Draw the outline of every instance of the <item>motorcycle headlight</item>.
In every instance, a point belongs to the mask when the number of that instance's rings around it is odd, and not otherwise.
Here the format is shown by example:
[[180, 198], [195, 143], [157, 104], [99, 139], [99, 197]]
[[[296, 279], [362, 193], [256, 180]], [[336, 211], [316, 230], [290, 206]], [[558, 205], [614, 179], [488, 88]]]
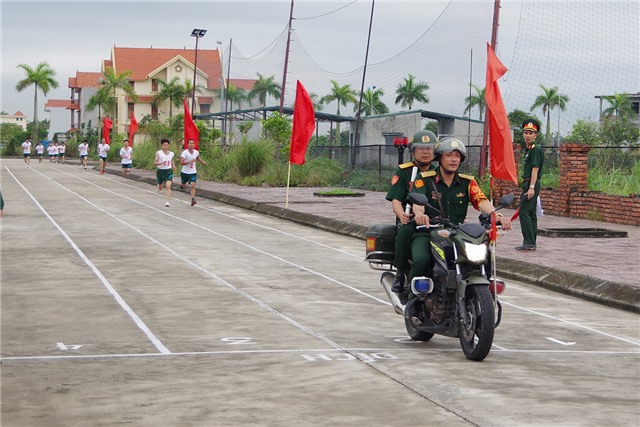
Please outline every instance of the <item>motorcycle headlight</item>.
[[486, 244], [472, 244], [464, 241], [464, 245], [467, 258], [470, 262], [476, 263], [480, 264], [486, 262], [487, 252], [487, 248]]

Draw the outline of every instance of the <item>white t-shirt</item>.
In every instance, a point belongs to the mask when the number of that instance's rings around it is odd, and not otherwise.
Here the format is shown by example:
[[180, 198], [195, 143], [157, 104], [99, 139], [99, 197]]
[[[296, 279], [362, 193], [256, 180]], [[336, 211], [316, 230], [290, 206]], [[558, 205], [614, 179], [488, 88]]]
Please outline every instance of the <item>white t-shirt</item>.
[[26, 154], [30, 154], [31, 152], [32, 143], [28, 141], [26, 141], [22, 143], [23, 153]]
[[64, 144], [60, 144], [58, 148], [59, 148], [59, 153], [61, 154], [65, 154], [65, 152], [66, 148]]
[[161, 150], [156, 153], [156, 157], [161, 164], [157, 165], [157, 168], [162, 170], [171, 169], [172, 167], [172, 160], [175, 154], [174, 153], [170, 151], [166, 154]]
[[36, 146], [36, 152], [40, 155], [42, 155], [44, 151], [44, 146], [41, 144], [40, 144]]
[[100, 143], [97, 147], [97, 149], [99, 157], [107, 157], [108, 153], [107, 152], [109, 151], [110, 147], [108, 144], [104, 143], [105, 144]]
[[188, 149], [182, 152], [181, 157], [187, 163], [182, 166], [181, 172], [187, 174], [192, 174], [197, 173], [196, 166], [196, 160], [199, 155], [199, 151], [194, 149], [192, 154]]
[[54, 153], [54, 147], [53, 145], [49, 145], [47, 148], [48, 155], [52, 156]]
[[88, 144], [84, 143], [80, 143], [78, 147], [79, 153], [82, 157], [82, 155], [87, 156], [88, 154], [88, 148], [89, 148]]
[[122, 147], [120, 150], [121, 163], [124, 164], [132, 164], [132, 157], [133, 149], [130, 147]]
[[59, 146], [55, 145], [53, 145], [52, 148], [52, 154], [54, 155], [58, 155], [59, 153]]

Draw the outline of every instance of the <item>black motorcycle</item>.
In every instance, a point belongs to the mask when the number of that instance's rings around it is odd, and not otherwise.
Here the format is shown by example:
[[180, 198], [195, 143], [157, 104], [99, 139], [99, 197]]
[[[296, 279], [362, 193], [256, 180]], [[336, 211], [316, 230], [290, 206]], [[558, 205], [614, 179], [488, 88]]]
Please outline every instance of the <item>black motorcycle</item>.
[[[502, 308], [497, 296], [502, 293], [505, 287], [504, 282], [495, 279], [495, 262], [496, 213], [480, 215], [480, 223], [453, 224], [449, 219], [438, 216], [431, 219], [429, 228], [420, 232], [430, 232], [431, 250], [435, 262], [431, 276], [413, 277], [409, 289], [398, 295], [390, 290], [395, 276], [393, 264], [394, 246], [396, 227], [390, 223], [371, 226], [367, 233], [366, 260], [374, 270], [382, 270], [381, 283], [397, 313], [404, 316], [406, 330], [413, 340], [428, 341], [436, 334], [452, 337], [458, 337], [465, 356], [470, 360], [481, 361], [488, 355], [492, 346], [495, 328], [500, 324]], [[432, 209], [425, 195], [412, 193], [409, 200], [412, 204], [425, 206]], [[501, 198], [497, 210], [510, 205], [515, 197], [510, 194]]]

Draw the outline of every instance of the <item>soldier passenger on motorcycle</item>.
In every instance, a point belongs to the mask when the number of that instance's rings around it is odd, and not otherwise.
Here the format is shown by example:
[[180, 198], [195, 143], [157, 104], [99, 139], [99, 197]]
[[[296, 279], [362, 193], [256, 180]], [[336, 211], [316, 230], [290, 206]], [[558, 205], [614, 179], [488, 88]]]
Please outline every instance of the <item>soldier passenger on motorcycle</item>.
[[[457, 138], [444, 138], [436, 148], [436, 159], [439, 163], [437, 170], [433, 171], [422, 172], [416, 180], [411, 192], [419, 192], [426, 195], [432, 208], [414, 205], [413, 209], [415, 224], [429, 226], [429, 215], [436, 216], [436, 212], [441, 211], [443, 216], [457, 224], [464, 223], [467, 214], [468, 204], [472, 203], [475, 209], [487, 214], [493, 212], [493, 207], [478, 185], [473, 176], [458, 173], [459, 166], [466, 158], [466, 146]], [[432, 259], [428, 232], [418, 229], [414, 234], [411, 244], [412, 265], [409, 280], [414, 277], [428, 275], [432, 267]], [[505, 230], [511, 229], [511, 220], [506, 217], [500, 217], [499, 221]]]
[[415, 223], [411, 222], [411, 216], [405, 212], [407, 195], [411, 189], [413, 168], [417, 168], [417, 173], [435, 169], [431, 163], [435, 156], [435, 147], [438, 142], [436, 135], [430, 131], [425, 130], [414, 133], [409, 146], [413, 161], [399, 165], [392, 179], [390, 188], [387, 194], [386, 199], [392, 202], [392, 208], [396, 218], [397, 232], [395, 242], [395, 251], [394, 264], [396, 268], [396, 275], [391, 289], [396, 293], [404, 291], [405, 278], [411, 246], [411, 238], [415, 229]]

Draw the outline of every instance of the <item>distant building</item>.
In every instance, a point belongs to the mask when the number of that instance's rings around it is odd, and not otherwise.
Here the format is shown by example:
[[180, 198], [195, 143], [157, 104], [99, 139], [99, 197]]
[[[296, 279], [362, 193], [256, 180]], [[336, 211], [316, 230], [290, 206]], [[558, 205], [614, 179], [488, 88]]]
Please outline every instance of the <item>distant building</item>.
[[[626, 94], [631, 102], [632, 109], [635, 114], [631, 118], [632, 122], [636, 123], [636, 126], [640, 127], [640, 92], [635, 94]], [[603, 112], [608, 106], [603, 104], [607, 97], [613, 95], [600, 95], [594, 97], [600, 100], [599, 118], [601, 122], [603, 118]]]
[[84, 123], [87, 127], [91, 121], [91, 127], [96, 127], [98, 114], [97, 110], [90, 112], [86, 110], [86, 106], [89, 100], [98, 90], [101, 73], [95, 72], [77, 72], [75, 77], [69, 77], [68, 82], [68, 86], [71, 91], [70, 99], [49, 99], [45, 104], [45, 111], [50, 113], [50, 133], [49, 138], [51, 139], [55, 133], [64, 132], [70, 132], [72, 133]]
[[27, 118], [22, 112], [18, 111], [12, 115], [0, 115], [0, 124], [14, 124], [20, 126], [25, 132], [27, 129]]

